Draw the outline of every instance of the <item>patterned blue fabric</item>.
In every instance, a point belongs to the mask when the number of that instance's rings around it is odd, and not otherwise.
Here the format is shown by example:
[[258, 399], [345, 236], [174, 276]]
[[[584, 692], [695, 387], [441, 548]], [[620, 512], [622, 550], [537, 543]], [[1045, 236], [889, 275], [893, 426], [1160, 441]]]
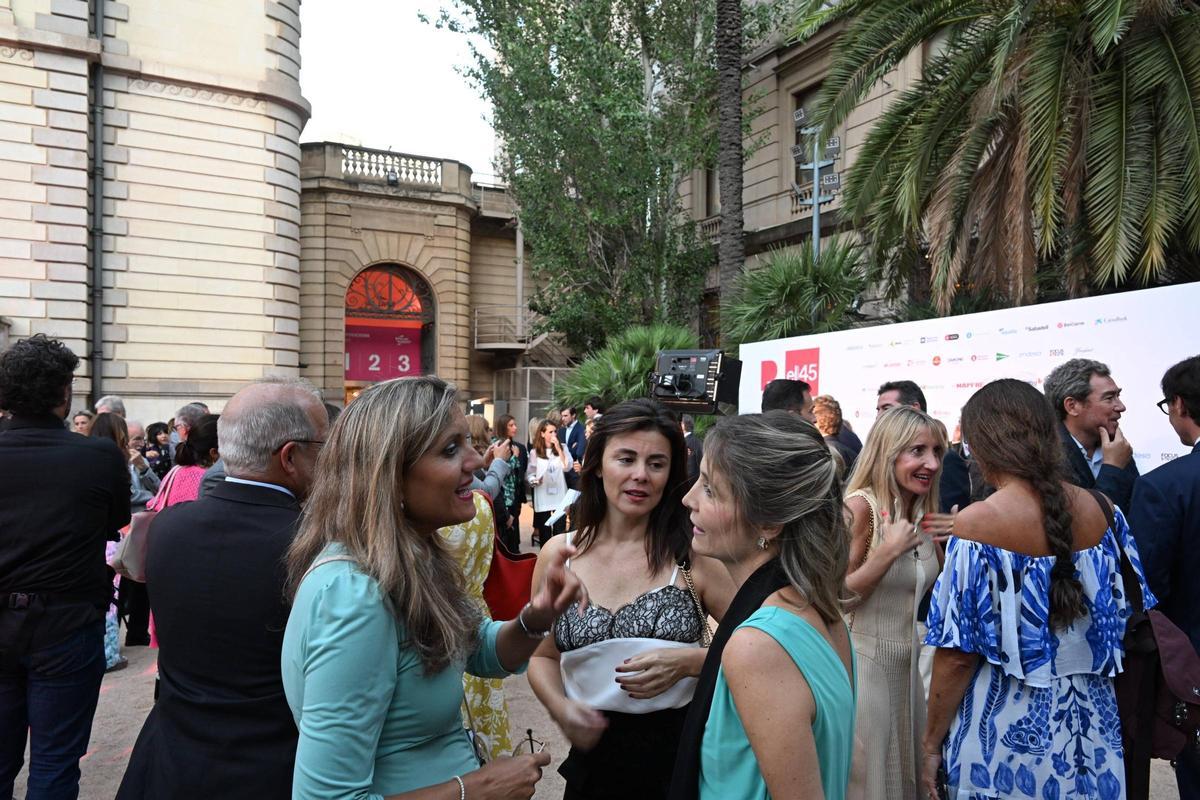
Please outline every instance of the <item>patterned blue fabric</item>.
[[1003, 797], [1024, 797], [1052, 800], [1081, 797], [1114, 800], [1124, 797], [1123, 751], [1112, 678], [1122, 670], [1124, 625], [1131, 612], [1119, 567], [1121, 548], [1130, 557], [1148, 609], [1157, 603], [1145, 581], [1136, 547], [1123, 514], [1115, 509], [1115, 524], [1094, 547], [1074, 553], [1076, 573], [1084, 588], [1087, 613], [1065, 629], [1054, 631], [1049, 624], [1049, 587], [1054, 558], [1023, 555], [978, 542], [950, 538], [944, 568], [933, 590], [926, 644], [978, 654], [983, 657], [942, 746], [951, 793], [958, 800]]

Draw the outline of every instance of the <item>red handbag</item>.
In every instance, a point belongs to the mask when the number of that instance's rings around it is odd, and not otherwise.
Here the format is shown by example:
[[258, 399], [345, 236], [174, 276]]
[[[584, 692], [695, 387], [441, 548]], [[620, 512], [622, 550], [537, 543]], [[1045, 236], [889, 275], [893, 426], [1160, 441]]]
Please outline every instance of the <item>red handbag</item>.
[[537, 553], [512, 554], [502, 543], [498, 534], [494, 534], [494, 551], [489, 573], [483, 587], [483, 596], [494, 620], [510, 620], [516, 618], [524, 606], [530, 601], [534, 569], [537, 561]]

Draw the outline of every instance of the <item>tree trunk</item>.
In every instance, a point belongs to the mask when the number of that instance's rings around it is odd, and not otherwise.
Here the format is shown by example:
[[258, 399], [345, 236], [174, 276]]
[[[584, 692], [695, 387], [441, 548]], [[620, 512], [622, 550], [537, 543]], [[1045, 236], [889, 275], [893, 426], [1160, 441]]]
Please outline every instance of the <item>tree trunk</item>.
[[726, 299], [743, 267], [745, 258], [742, 196], [743, 190], [742, 95], [742, 0], [716, 0], [716, 21], [715, 44], [717, 66], [718, 148], [717, 160], [721, 203], [718, 248], [718, 266], [721, 297]]

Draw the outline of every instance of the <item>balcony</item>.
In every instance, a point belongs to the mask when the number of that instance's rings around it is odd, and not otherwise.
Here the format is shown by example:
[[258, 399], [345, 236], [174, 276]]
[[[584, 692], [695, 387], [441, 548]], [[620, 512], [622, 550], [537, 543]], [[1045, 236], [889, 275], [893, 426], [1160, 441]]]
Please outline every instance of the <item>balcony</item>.
[[524, 354], [531, 361], [547, 366], [566, 366], [570, 360], [570, 353], [557, 336], [549, 333], [534, 333], [540, 316], [523, 306], [491, 305], [474, 307], [472, 314], [473, 342], [475, 350], [497, 353]]
[[421, 193], [450, 193], [473, 199], [471, 168], [457, 161], [374, 149], [332, 142], [302, 144], [301, 180], [339, 180], [355, 186], [380, 187], [403, 193], [414, 191]]

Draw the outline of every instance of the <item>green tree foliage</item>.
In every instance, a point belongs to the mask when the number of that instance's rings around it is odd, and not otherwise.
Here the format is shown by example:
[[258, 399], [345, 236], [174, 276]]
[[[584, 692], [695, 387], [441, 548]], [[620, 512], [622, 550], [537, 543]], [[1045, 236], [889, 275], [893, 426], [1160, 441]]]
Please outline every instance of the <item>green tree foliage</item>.
[[453, 10], [442, 11], [441, 22], [481, 43], [466, 73], [493, 105], [495, 127], [505, 153], [498, 168], [517, 201], [539, 291], [530, 305], [544, 317], [543, 328], [563, 333], [571, 347], [584, 354], [602, 345], [608, 336], [631, 325], [687, 321], [693, 314], [710, 257], [680, 205], [680, 181], [691, 169], [711, 161], [715, 147], [712, 0], [571, 0], [452, 0]]
[[1200, 252], [1200, 13], [1194, 0], [929, 0], [847, 0], [834, 4], [810, 0], [796, 32], [802, 38], [836, 19], [846, 22], [817, 110], [827, 131], [835, 130], [882, 77], [927, 43], [942, 38], [946, 47], [932, 48], [921, 79], [889, 106], [871, 130], [848, 176], [844, 208], [871, 238], [871, 262], [895, 295], [917, 270], [930, 269], [930, 286], [939, 311], [946, 313], [958, 287], [969, 284], [1015, 303], [1031, 302], [1038, 290], [1038, 270], [1057, 269], [1072, 296], [1087, 288], [1163, 278], [1179, 251]]
[[816, 259], [810, 246], [806, 245], [771, 252], [762, 266], [743, 273], [736, 283], [730, 299], [723, 305], [721, 313], [724, 340], [736, 344], [841, 330], [853, 326], [858, 320], [852, 309], [856, 300], [866, 287], [861, 247], [849, 238], [841, 238], [823, 247]]
[[693, 349], [698, 346], [697, 336], [687, 328], [668, 324], [654, 324], [647, 326], [634, 327], [613, 335], [605, 345], [585, 358], [566, 380], [556, 382], [553, 393], [557, 406], [572, 405], [582, 407], [591, 396], [600, 396], [610, 406], [624, 400], [649, 396], [649, 379], [655, 368], [657, 353], [662, 350]]

